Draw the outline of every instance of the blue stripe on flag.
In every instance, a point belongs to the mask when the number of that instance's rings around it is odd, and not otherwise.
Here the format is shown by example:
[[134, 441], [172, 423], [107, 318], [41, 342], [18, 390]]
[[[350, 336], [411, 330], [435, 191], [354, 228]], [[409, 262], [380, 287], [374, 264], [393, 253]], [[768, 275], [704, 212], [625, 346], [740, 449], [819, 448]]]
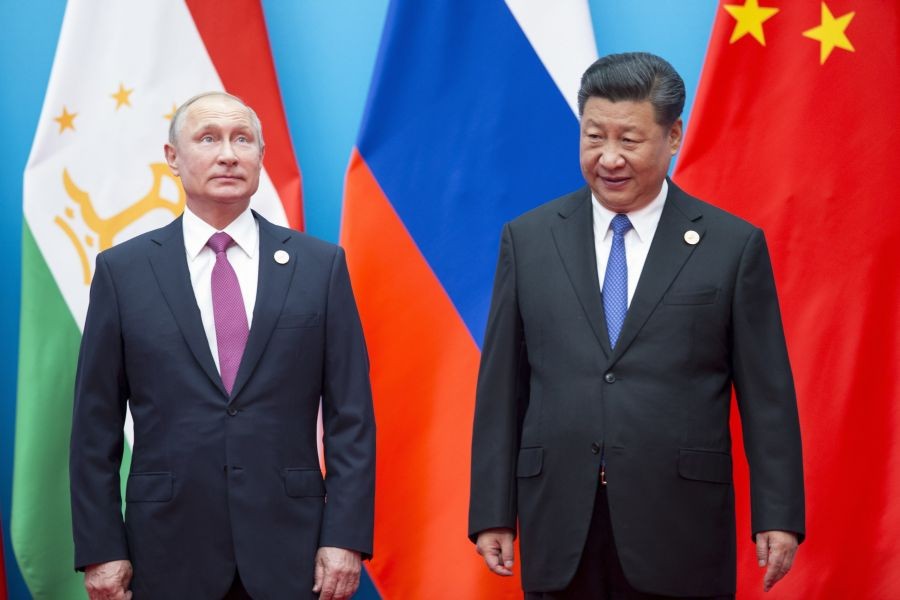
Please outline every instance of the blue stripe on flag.
[[578, 122], [502, 0], [455, 0], [451, 2], [426, 2], [398, 0], [391, 5], [358, 146], [374, 175], [456, 307], [480, 347], [486, 322], [500, 230], [504, 222], [535, 206], [582, 185], [578, 159]]

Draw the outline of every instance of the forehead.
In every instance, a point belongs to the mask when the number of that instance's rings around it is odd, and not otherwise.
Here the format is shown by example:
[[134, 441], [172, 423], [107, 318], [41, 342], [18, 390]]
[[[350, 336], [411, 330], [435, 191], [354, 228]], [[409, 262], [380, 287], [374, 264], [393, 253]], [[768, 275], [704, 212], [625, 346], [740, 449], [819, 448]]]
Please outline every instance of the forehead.
[[610, 123], [615, 123], [637, 127], [642, 127], [655, 124], [655, 113], [652, 103], [648, 100], [637, 101], [629, 100], [612, 101], [608, 99], [599, 97], [591, 97], [585, 102], [582, 118], [583, 123], [605, 124]]
[[221, 127], [245, 127], [250, 128], [252, 124], [248, 108], [242, 104], [230, 98], [223, 96], [210, 96], [200, 99], [188, 107], [185, 116], [185, 123], [188, 129], [194, 129], [212, 126]]

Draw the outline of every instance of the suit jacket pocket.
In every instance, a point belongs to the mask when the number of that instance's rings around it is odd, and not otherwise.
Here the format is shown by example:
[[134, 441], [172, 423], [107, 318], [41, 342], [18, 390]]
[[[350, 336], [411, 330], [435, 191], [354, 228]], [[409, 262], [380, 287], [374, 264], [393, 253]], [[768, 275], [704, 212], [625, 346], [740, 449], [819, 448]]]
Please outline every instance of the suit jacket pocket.
[[314, 327], [320, 325], [320, 315], [317, 313], [304, 313], [302, 314], [282, 314], [276, 324], [276, 328], [295, 328]]
[[286, 468], [283, 472], [285, 492], [288, 497], [324, 497], [326, 492], [321, 473], [318, 468]]
[[686, 479], [707, 482], [728, 484], [732, 483], [732, 459], [730, 454], [720, 452], [701, 450], [679, 449], [679, 455], [678, 468], [680, 476]]
[[126, 502], [166, 502], [172, 500], [174, 484], [174, 478], [171, 472], [149, 472], [145, 473], [131, 473], [128, 478], [128, 482], [126, 490]]
[[694, 305], [711, 304], [715, 302], [718, 294], [718, 289], [714, 288], [707, 289], [669, 292], [664, 296], [663, 301], [665, 304], [676, 305]]
[[543, 448], [539, 447], [528, 447], [526, 448], [521, 448], [518, 455], [517, 468], [517, 477], [524, 478], [537, 476], [542, 472]]

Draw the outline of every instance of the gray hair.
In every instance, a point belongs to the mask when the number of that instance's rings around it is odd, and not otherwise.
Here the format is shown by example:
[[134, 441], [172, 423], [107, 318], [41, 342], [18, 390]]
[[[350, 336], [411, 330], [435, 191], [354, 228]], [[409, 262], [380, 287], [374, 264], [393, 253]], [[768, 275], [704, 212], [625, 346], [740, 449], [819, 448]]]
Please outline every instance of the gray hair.
[[182, 128], [187, 110], [194, 103], [205, 98], [212, 97], [221, 97], [233, 100], [244, 106], [247, 110], [261, 151], [265, 148], [261, 123], [255, 111], [240, 98], [236, 96], [223, 91], [208, 91], [196, 95], [190, 98], [177, 108], [171, 120], [169, 128], [168, 137], [169, 144], [174, 146], [176, 142], [178, 134]]
[[597, 60], [583, 74], [578, 95], [579, 116], [583, 115], [585, 104], [590, 97], [600, 97], [613, 102], [622, 101], [639, 101], [649, 100], [653, 107], [656, 122], [665, 127], [671, 126], [681, 115], [685, 101], [685, 88], [683, 80], [670, 63], [655, 55], [644, 52], [635, 52], [608, 55]]

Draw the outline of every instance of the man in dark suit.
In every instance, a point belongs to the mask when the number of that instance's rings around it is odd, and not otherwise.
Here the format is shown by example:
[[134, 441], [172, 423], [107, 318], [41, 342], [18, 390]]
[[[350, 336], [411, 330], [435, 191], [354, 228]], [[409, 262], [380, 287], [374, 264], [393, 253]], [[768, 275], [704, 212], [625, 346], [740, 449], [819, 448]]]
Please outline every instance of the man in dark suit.
[[766, 591], [787, 573], [805, 529], [801, 452], [796, 402], [770, 262], [762, 230], [684, 193], [665, 176], [682, 138], [683, 81], [667, 62], [650, 54], [634, 53], [602, 57], [585, 72], [579, 94], [582, 172], [589, 186], [539, 207], [505, 225], [479, 375], [474, 429], [469, 533], [492, 572], [510, 576], [517, 523], [522, 557], [522, 582], [528, 598], [731, 598], [735, 591], [736, 550], [729, 413], [732, 387], [736, 392], [751, 475], [752, 528]]
[[[171, 224], [121, 244], [98, 255], [77, 372], [70, 466], [76, 568], [85, 570], [85, 585], [91, 598], [176, 599], [350, 597], [358, 585], [361, 559], [372, 554], [375, 432], [365, 345], [342, 249], [292, 230], [272, 225], [248, 207], [258, 187], [264, 146], [257, 115], [235, 96], [210, 92], [188, 100], [174, 116], [164, 154], [186, 191], [186, 213]], [[119, 478], [126, 404], [133, 414], [134, 438], [123, 523]], [[323, 481], [317, 450], [317, 421], [320, 399], [327, 475]]]

